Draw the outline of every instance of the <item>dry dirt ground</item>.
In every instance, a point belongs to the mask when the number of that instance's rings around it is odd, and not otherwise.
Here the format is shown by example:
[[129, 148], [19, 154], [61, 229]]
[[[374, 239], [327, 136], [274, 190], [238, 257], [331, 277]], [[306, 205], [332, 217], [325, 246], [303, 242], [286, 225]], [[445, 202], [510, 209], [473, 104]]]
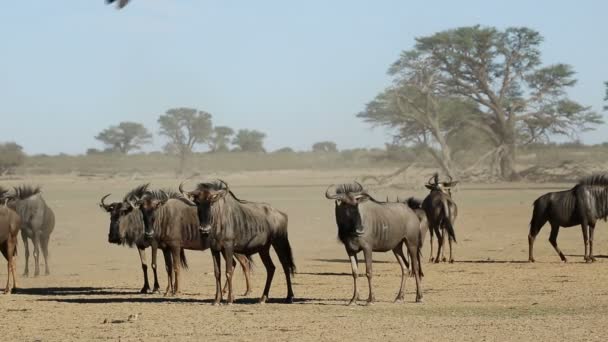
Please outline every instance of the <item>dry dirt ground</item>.
[[[374, 254], [374, 281], [377, 303], [372, 306], [345, 306], [352, 293], [352, 280], [345, 252], [337, 239], [332, 203], [323, 197], [326, 184], [348, 181], [362, 172], [348, 171], [339, 172], [308, 172], [298, 171], [262, 172], [222, 175], [240, 198], [269, 202], [289, 214], [289, 232], [298, 268], [294, 287], [297, 299], [292, 305], [278, 303], [286, 294], [284, 279], [279, 267], [271, 291], [272, 303], [263, 305], [254, 304], [262, 291], [265, 274], [261, 261], [256, 255], [257, 268], [254, 274], [254, 295], [238, 299], [235, 305], [213, 307], [210, 302], [215, 292], [210, 252], [187, 251], [191, 268], [182, 277], [182, 293], [176, 297], [166, 298], [158, 294], [141, 295], [142, 277], [136, 250], [107, 244], [108, 216], [98, 208], [99, 197], [110, 191], [116, 199], [141, 181], [121, 179], [98, 180], [75, 177], [40, 177], [1, 182], [4, 186], [25, 182], [44, 185], [44, 197], [57, 214], [57, 226], [51, 240], [51, 276], [19, 278], [20, 293], [0, 296], [0, 334], [3, 341], [42, 340], [139, 340], [288, 341], [430, 340], [484, 341], [507, 340], [587, 340], [607, 341], [608, 335], [608, 233], [604, 222], [598, 224], [595, 253], [601, 257], [595, 264], [582, 264], [583, 245], [580, 228], [561, 229], [559, 244], [571, 260], [562, 264], [548, 242], [549, 227], [544, 227], [536, 244], [536, 264], [527, 264], [527, 233], [532, 201], [542, 193], [569, 185], [542, 186], [529, 184], [482, 186], [465, 183], [454, 196], [460, 207], [457, 229], [456, 264], [428, 264], [428, 239], [424, 249], [424, 304], [414, 304], [414, 281], [408, 278], [405, 303], [393, 304], [400, 278], [399, 267], [391, 254]], [[377, 197], [423, 195], [423, 191], [378, 190]], [[176, 187], [179, 180], [149, 178], [153, 185]], [[245, 289], [240, 269], [234, 278], [239, 294]], [[23, 271], [23, 247], [20, 240], [18, 263], [19, 274]], [[6, 280], [5, 260], [1, 258], [0, 283]], [[362, 297], [368, 296], [365, 278], [361, 278]], [[161, 288], [167, 284], [164, 269], [160, 267]]]

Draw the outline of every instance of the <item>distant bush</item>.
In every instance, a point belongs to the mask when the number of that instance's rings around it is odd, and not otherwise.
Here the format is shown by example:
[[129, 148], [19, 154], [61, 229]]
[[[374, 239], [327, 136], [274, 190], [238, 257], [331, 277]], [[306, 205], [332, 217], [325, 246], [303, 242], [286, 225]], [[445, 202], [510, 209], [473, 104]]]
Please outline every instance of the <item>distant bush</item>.
[[273, 153], [293, 153], [295, 152], [292, 148], [288, 147], [285, 147], [278, 149], [272, 152]]
[[0, 144], [0, 174], [4, 174], [13, 171], [13, 169], [23, 164], [25, 160], [25, 154], [21, 146], [13, 142], [9, 142]]

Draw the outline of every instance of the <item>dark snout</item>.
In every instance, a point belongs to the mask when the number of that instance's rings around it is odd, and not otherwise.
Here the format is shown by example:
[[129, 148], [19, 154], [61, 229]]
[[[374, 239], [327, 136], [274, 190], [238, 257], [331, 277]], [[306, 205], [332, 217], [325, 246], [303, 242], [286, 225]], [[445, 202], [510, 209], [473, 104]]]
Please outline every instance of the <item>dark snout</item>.
[[110, 232], [108, 235], [108, 242], [114, 244], [120, 244], [121, 241], [120, 236], [118, 233], [118, 226], [111, 225], [110, 228]]

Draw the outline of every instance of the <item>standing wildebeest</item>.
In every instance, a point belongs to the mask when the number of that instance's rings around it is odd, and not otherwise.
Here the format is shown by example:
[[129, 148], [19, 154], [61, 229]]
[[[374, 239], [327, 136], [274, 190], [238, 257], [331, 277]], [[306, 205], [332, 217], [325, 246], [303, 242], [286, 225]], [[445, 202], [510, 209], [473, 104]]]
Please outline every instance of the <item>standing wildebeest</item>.
[[[286, 277], [287, 289], [286, 303], [292, 303], [294, 295], [292, 289], [291, 276], [295, 271], [295, 265], [289, 240], [287, 227], [288, 221], [287, 215], [267, 204], [240, 200], [232, 192], [224, 181], [219, 181], [211, 183], [200, 183], [194, 191], [184, 192], [182, 183], [179, 187], [180, 191], [197, 209], [202, 231], [209, 231], [210, 246], [213, 256], [216, 281], [216, 295], [214, 304], [219, 305], [222, 299], [221, 284], [221, 263], [220, 252], [228, 260], [232, 259], [233, 253], [241, 253], [249, 256], [258, 252], [267, 271], [267, 278], [263, 294], [259, 303], [265, 303], [268, 298], [275, 268], [269, 253], [271, 245], [278, 256]], [[232, 303], [234, 299], [232, 288], [233, 266], [227, 262], [226, 269], [226, 275], [228, 286], [228, 303]]]
[[45, 261], [45, 275], [50, 274], [48, 260], [48, 246], [50, 237], [55, 225], [55, 217], [53, 212], [48, 206], [42, 196], [40, 188], [23, 185], [18, 187], [14, 187], [13, 193], [5, 196], [8, 201], [8, 205], [14, 208], [21, 219], [21, 235], [24, 243], [25, 253], [25, 264], [24, 277], [29, 275], [29, 254], [28, 238], [32, 240], [34, 249], [33, 253], [35, 264], [35, 276], [39, 276], [39, 251], [41, 248]]
[[[452, 246], [452, 242], [456, 242], [456, 238], [454, 229], [454, 225], [457, 215], [457, 207], [451, 196], [451, 187], [457, 184], [457, 181], [453, 181], [451, 177], [449, 182], [439, 182], [438, 175], [436, 172], [424, 186], [431, 191], [423, 201], [421, 207], [425, 211], [429, 225], [430, 235], [430, 243], [431, 251], [430, 262], [440, 263], [440, 254], [443, 262], [447, 261], [444, 254], [445, 246], [445, 238], [447, 233], [449, 242], [450, 254], [449, 262], [453, 264], [454, 260]], [[433, 235], [437, 235], [438, 245], [437, 256], [433, 260]]]
[[[12, 209], [3, 204], [0, 207], [0, 251], [7, 260], [7, 281], [4, 294], [9, 294], [17, 287], [15, 271], [16, 267], [15, 262], [17, 250], [18, 237], [19, 229], [20, 231], [21, 220], [18, 214]], [[0, 197], [1, 199], [6, 192], [6, 190], [0, 188]], [[12, 289], [10, 286], [11, 274], [13, 279]]]
[[400, 288], [395, 301], [400, 301], [404, 299], [404, 290], [408, 263], [403, 251], [403, 244], [405, 244], [412, 263], [412, 272], [416, 282], [416, 302], [421, 302], [422, 296], [420, 281], [422, 274], [420, 255], [422, 240], [420, 222], [417, 215], [407, 206], [401, 203], [395, 203], [379, 202], [366, 192], [359, 183], [338, 185], [333, 195], [329, 193], [330, 186], [325, 193], [326, 199], [335, 200], [335, 213], [339, 239], [344, 245], [350, 259], [354, 284], [353, 296], [348, 305], [355, 304], [359, 296], [357, 284], [358, 270], [357, 252], [363, 251], [366, 264], [366, 274], [369, 286], [369, 296], [366, 303], [370, 304], [375, 300], [372, 288], [372, 252], [386, 252], [392, 250], [401, 267], [402, 275]]
[[[153, 241], [163, 251], [168, 277], [167, 289], [165, 294], [176, 294], [179, 290], [179, 276], [181, 267], [187, 267], [184, 249], [205, 251], [209, 246], [208, 240], [199, 230], [199, 223], [196, 209], [183, 201], [178, 194], [166, 191], [150, 191], [141, 187], [125, 196], [128, 205], [127, 209], [121, 212], [119, 216], [114, 219], [110, 234], [119, 241], [128, 243], [142, 239]], [[250, 294], [250, 271], [251, 261], [245, 256], [239, 254], [234, 256], [242, 266], [246, 278], [247, 288], [245, 295]], [[146, 226], [153, 226], [153, 229], [147, 229], [152, 233], [151, 237], [145, 234]]]
[[148, 265], [147, 265], [145, 249], [151, 246], [152, 259], [151, 264], [153, 273], [154, 281], [152, 292], [158, 292], [160, 287], [157, 274], [157, 245], [156, 241], [149, 239], [141, 238], [128, 242], [120, 239], [118, 232], [118, 224], [120, 216], [130, 212], [132, 208], [128, 200], [134, 194], [138, 194], [147, 191], [149, 184], [145, 184], [138, 187], [126, 195], [122, 202], [114, 202], [109, 204], [105, 204], [105, 199], [110, 196], [109, 194], [103, 197], [99, 206], [104, 210], [109, 213], [111, 217], [110, 231], [108, 238], [108, 243], [119, 244], [126, 243], [130, 246], [134, 245], [137, 247], [144, 278], [144, 284], [140, 292], [147, 293], [151, 290], [148, 280]]
[[534, 263], [533, 248], [535, 238], [545, 223], [549, 221], [551, 228], [549, 240], [563, 262], [568, 261], [557, 245], [558, 232], [560, 227], [569, 227], [581, 225], [585, 247], [584, 260], [588, 262], [596, 261], [593, 253], [593, 241], [595, 225], [598, 219], [606, 219], [608, 215], [608, 174], [597, 174], [583, 178], [571, 189], [558, 192], [550, 192], [541, 196], [535, 200], [528, 239], [529, 243], [529, 261]]

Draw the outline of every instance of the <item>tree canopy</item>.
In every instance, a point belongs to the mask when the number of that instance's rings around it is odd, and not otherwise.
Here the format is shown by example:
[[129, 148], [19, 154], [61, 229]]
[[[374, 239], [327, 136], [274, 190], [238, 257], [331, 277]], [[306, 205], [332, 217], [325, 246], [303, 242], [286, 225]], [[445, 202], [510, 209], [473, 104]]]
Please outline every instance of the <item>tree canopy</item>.
[[100, 132], [95, 138], [103, 143], [109, 150], [126, 154], [131, 151], [141, 149], [143, 145], [149, 144], [152, 140], [152, 136], [146, 128], [142, 124], [133, 122], [122, 122], [115, 126], [112, 126]]
[[10, 171], [14, 168], [19, 166], [24, 163], [25, 157], [22, 146], [21, 146], [14, 142], [8, 142], [6, 143], [0, 143], [0, 175]]
[[234, 131], [232, 128], [225, 126], [216, 126], [213, 130], [209, 143], [211, 152], [225, 152], [229, 151], [229, 147], [230, 141], [231, 136], [234, 135]]
[[232, 141], [233, 144], [237, 146], [237, 151], [248, 152], [265, 152], [263, 141], [266, 136], [266, 134], [256, 130], [240, 129]]
[[314, 143], [312, 146], [312, 151], [315, 152], [336, 152], [338, 151], [336, 143], [331, 141], [322, 141], [320, 142]]

